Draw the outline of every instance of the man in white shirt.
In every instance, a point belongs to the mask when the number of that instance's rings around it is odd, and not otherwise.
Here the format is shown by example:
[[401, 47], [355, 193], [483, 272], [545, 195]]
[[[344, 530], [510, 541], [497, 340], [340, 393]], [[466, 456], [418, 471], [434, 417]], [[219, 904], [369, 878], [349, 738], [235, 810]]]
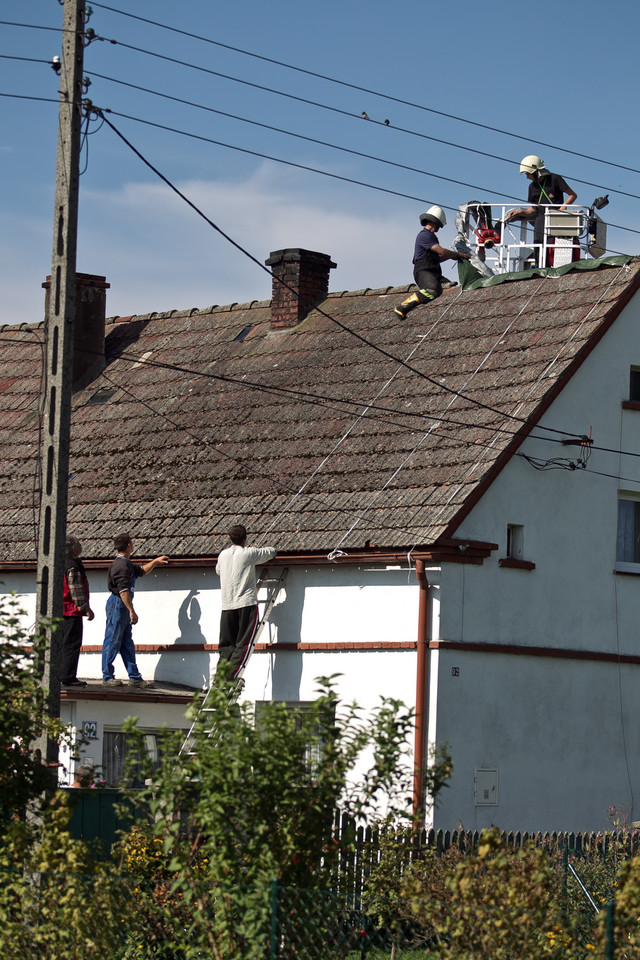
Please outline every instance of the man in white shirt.
[[267, 562], [276, 556], [276, 549], [272, 547], [254, 548], [246, 546], [247, 532], [245, 527], [238, 524], [229, 530], [230, 546], [220, 552], [215, 572], [221, 577], [221, 592], [222, 608], [220, 626], [218, 674], [223, 673], [230, 679], [235, 679], [243, 668], [252, 652], [259, 621], [255, 565]]

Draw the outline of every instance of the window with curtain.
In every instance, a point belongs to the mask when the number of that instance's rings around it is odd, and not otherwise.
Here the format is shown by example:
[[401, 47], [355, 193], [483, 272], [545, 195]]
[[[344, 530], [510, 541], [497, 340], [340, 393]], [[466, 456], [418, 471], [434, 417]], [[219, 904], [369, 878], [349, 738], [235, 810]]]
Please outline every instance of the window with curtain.
[[[123, 781], [125, 762], [129, 751], [130, 739], [124, 732], [117, 730], [105, 730], [103, 738], [103, 752], [102, 775], [108, 787], [116, 787]], [[158, 731], [151, 730], [144, 733], [144, 749], [154, 768], [160, 756], [161, 745]], [[145, 785], [141, 772], [140, 776], [135, 776], [131, 785], [135, 787], [141, 787]], [[187, 731], [183, 731], [186, 737]]]
[[640, 566], [640, 498], [620, 495], [618, 501], [618, 520], [617, 537], [616, 558], [618, 566], [636, 564]]

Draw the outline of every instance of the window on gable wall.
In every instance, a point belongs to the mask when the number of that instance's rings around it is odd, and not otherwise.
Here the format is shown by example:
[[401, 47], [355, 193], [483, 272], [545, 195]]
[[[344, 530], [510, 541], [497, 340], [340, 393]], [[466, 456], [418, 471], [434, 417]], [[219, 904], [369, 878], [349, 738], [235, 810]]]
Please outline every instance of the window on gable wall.
[[524, 556], [524, 526], [517, 524], [507, 524], [507, 541], [506, 554], [507, 558], [515, 560], [522, 560]]
[[635, 367], [631, 366], [630, 371], [629, 401], [640, 402], [640, 367]]
[[621, 570], [634, 570], [640, 573], [640, 495], [620, 493], [618, 497], [618, 517], [616, 559], [616, 569]]

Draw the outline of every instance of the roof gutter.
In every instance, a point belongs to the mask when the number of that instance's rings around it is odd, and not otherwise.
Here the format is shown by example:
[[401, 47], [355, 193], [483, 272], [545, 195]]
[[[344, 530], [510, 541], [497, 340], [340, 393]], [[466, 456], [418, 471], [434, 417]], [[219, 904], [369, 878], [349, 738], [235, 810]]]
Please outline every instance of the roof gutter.
[[430, 587], [423, 560], [416, 559], [416, 576], [420, 587], [419, 594], [416, 682], [416, 706], [414, 748], [413, 811], [415, 824], [421, 828], [423, 826], [425, 805], [424, 786], [425, 747], [427, 723], [429, 667], [429, 609]]
[[[319, 551], [314, 553], [279, 553], [272, 564], [276, 565], [299, 566], [331, 563], [337, 565], [390, 563], [405, 566], [412, 560], [418, 560], [431, 564], [439, 564], [443, 562], [451, 562], [481, 564], [493, 551], [498, 549], [498, 545], [491, 542], [457, 539], [445, 539], [429, 547], [411, 550], [409, 559], [409, 550], [375, 549], [352, 551], [329, 561], [326, 552]], [[215, 567], [217, 563], [217, 555], [200, 557], [183, 557], [171, 558], [170, 566], [186, 568]], [[10, 572], [35, 571], [38, 563], [34, 560], [10, 561], [0, 563], [0, 571]], [[106, 569], [113, 560], [113, 555], [103, 559], [82, 558], [84, 566], [89, 569]]]

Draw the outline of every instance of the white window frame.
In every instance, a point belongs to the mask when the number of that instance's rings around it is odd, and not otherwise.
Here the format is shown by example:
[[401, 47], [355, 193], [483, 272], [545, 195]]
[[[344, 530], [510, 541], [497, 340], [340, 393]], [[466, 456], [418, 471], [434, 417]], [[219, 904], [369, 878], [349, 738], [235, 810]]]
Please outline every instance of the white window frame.
[[524, 560], [524, 524], [507, 523], [507, 536], [506, 557], [515, 560]]
[[[618, 491], [617, 504], [616, 555], [615, 570], [621, 572], [640, 573], [640, 492], [626, 491]], [[621, 544], [626, 534], [621, 530], [621, 503], [635, 504], [634, 522], [629, 524], [630, 529], [626, 533], [627, 538], [638, 541], [637, 550], [638, 560], [621, 559], [620, 554]]]
[[[107, 779], [107, 774], [111, 772], [107, 768], [108, 753], [107, 748], [107, 737], [110, 735], [120, 735], [122, 738], [122, 742], [125, 747], [122, 757], [122, 763], [121, 772], [122, 772], [127, 750], [126, 747], [127, 741], [131, 741], [131, 736], [118, 727], [105, 726], [103, 733], [102, 749], [103, 759], [101, 766], [101, 775], [110, 787], [119, 787], [121, 783], [121, 777], [114, 783]], [[145, 739], [145, 746], [148, 754], [155, 764], [159, 758], [158, 741], [164, 730], [161, 728], [154, 727], [152, 728], [139, 728]], [[177, 728], [186, 738], [188, 731]]]

